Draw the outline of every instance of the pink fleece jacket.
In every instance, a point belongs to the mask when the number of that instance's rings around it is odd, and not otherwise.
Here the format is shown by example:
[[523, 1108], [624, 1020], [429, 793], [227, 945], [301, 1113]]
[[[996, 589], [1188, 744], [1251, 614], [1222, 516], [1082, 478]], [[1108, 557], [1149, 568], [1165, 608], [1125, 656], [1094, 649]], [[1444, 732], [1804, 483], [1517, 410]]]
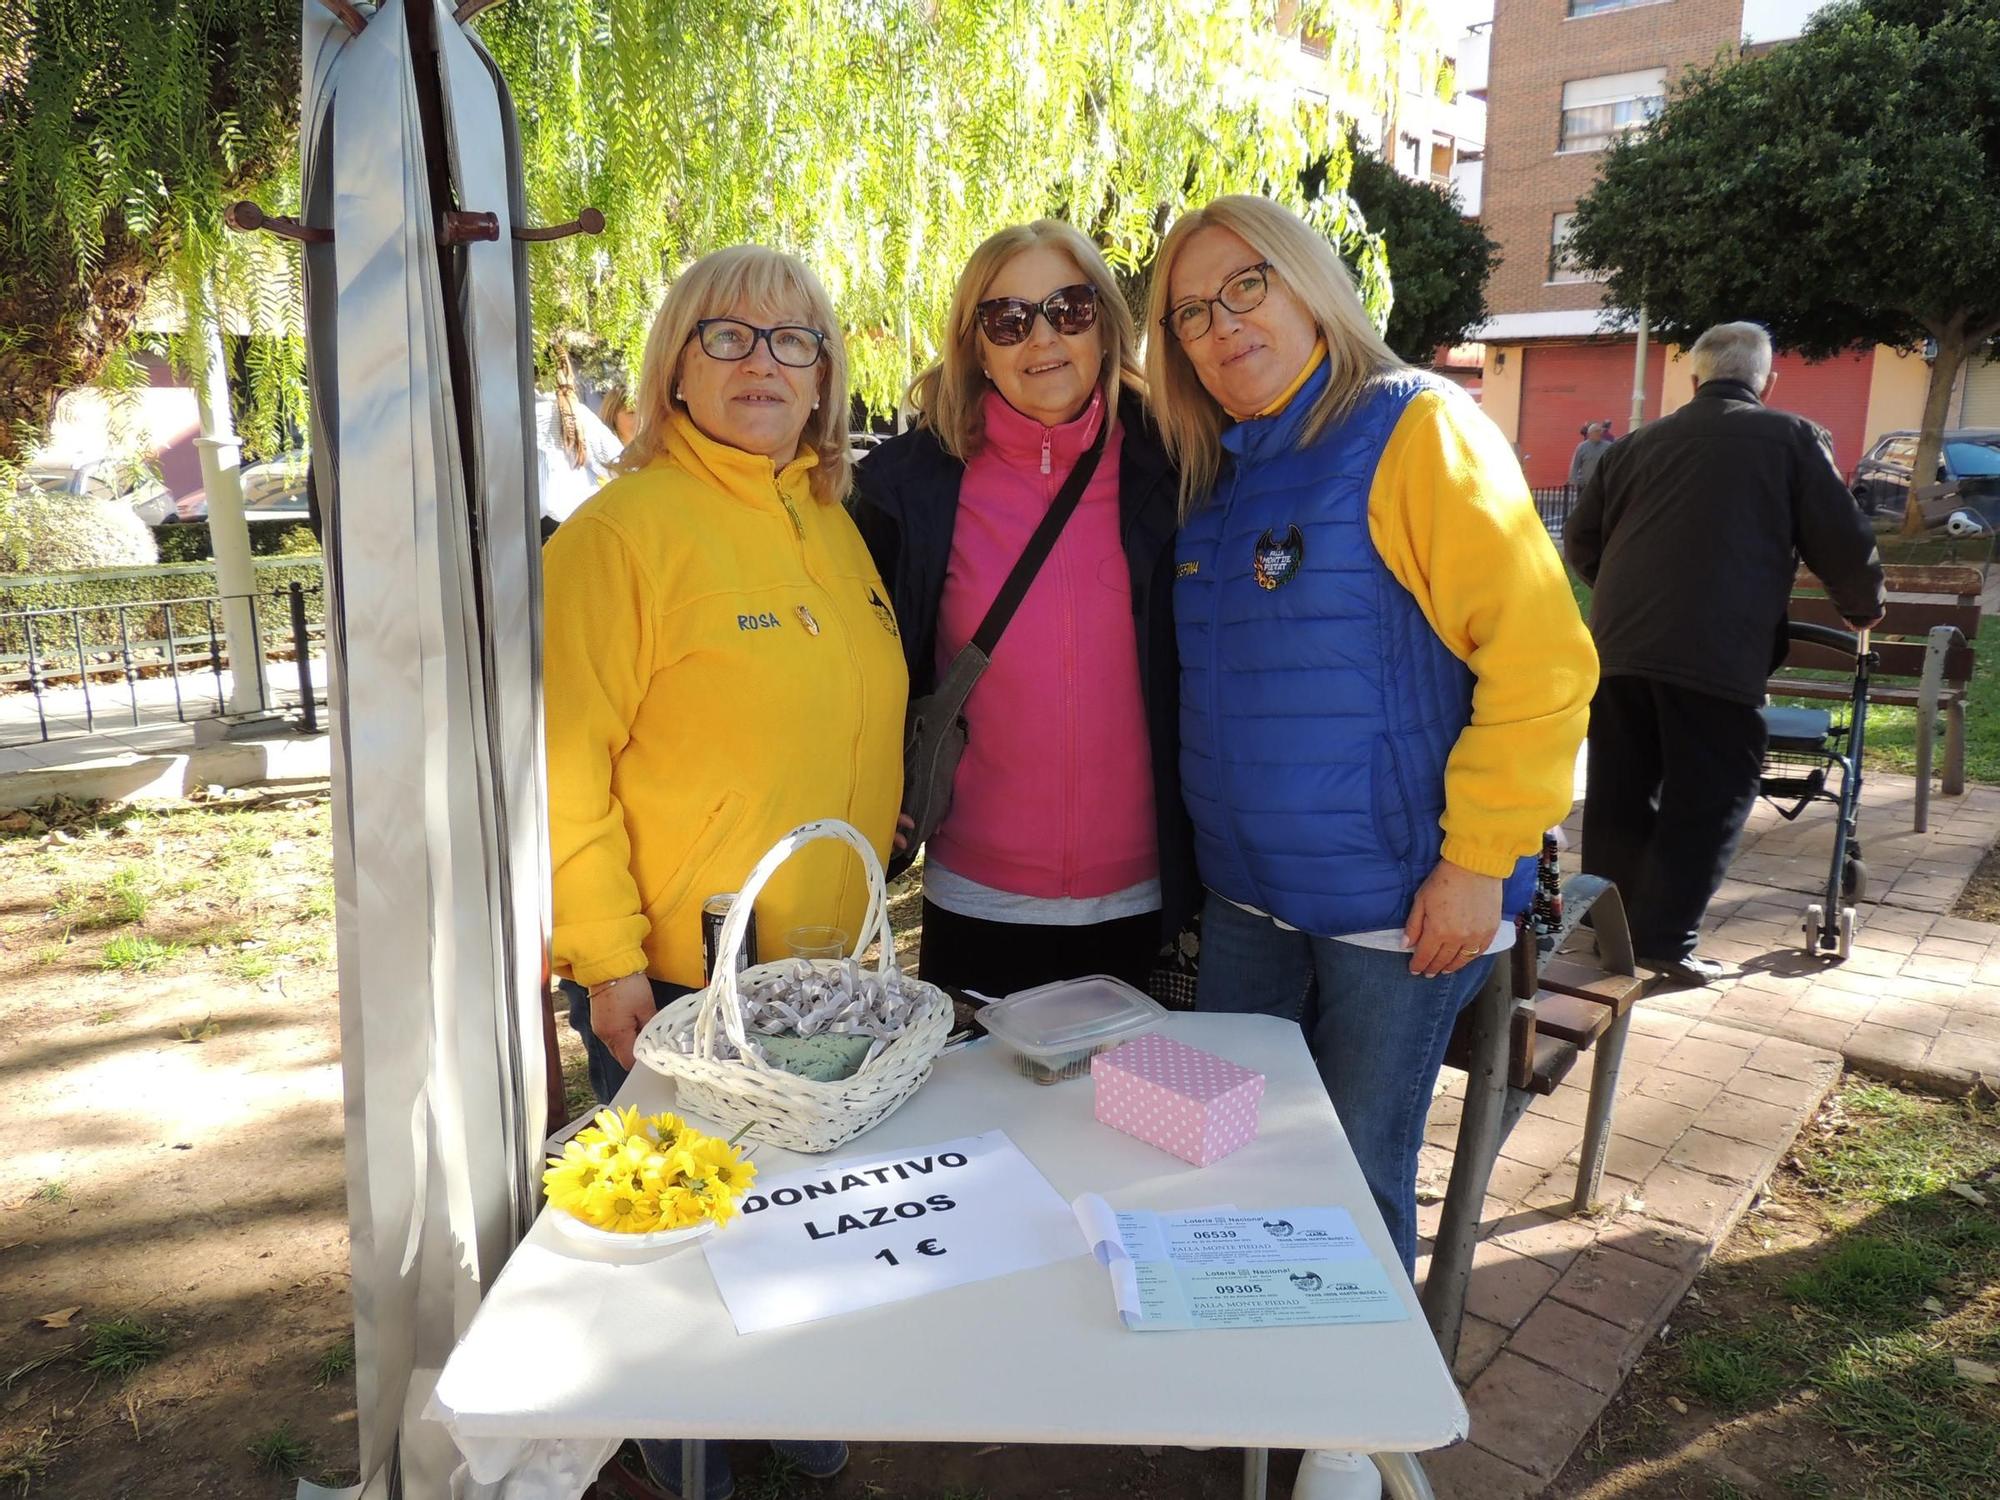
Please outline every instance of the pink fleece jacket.
[[[1158, 877], [1157, 831], [1146, 719], [1140, 684], [1129, 571], [1121, 540], [1118, 495], [1119, 433], [1115, 426], [1085, 493], [996, 648], [993, 661], [967, 702], [968, 744], [957, 771], [951, 811], [929, 844], [931, 857], [954, 873], [996, 889], [1034, 897], [1090, 898], [1108, 895]], [[1104, 415], [1101, 394], [1079, 419], [1047, 429], [990, 391], [984, 400], [985, 440], [963, 478], [937, 633], [939, 676], [966, 644]]]

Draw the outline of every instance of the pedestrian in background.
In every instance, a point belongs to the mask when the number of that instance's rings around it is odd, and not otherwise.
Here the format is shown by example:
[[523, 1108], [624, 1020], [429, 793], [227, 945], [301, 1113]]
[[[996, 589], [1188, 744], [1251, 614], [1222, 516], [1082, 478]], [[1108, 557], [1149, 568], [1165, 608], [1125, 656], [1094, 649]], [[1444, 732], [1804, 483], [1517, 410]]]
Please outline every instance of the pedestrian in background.
[[1761, 713], [1767, 677], [1788, 652], [1786, 614], [1799, 558], [1822, 580], [1841, 615], [1862, 628], [1880, 621], [1884, 578], [1872, 531], [1834, 465], [1828, 434], [1808, 419], [1763, 405], [1775, 381], [1769, 335], [1754, 323], [1712, 326], [1691, 347], [1695, 394], [1687, 405], [1628, 436], [1600, 458], [1565, 528], [1565, 555], [1593, 592], [1590, 616], [1603, 676], [1590, 715], [1582, 865], [1619, 885], [1641, 963], [1679, 983], [1699, 986], [1721, 975], [1721, 964], [1695, 954], [1698, 926], [1733, 857], [1758, 788], [1767, 735]]
[[1610, 423], [1606, 421], [1595, 421], [1587, 424], [1582, 430], [1583, 440], [1574, 451], [1569, 474], [1569, 485], [1580, 492], [1595, 471], [1603, 455], [1613, 446], [1610, 436]]

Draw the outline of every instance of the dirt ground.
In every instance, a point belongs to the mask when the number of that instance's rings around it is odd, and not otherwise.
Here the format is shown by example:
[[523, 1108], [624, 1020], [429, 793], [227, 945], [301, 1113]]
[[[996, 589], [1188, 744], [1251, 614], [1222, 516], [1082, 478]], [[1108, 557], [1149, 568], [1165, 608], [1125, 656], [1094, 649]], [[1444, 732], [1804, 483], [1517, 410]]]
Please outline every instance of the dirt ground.
[[1850, 1080], [1817, 1116], [1736, 1232], [1728, 1239], [1548, 1495], [1558, 1500], [1972, 1500], [2000, 1491], [2000, 1247], [2000, 1118], [1991, 1101], [1936, 1100]]
[[1954, 906], [1952, 915], [1966, 920], [2000, 923], [2000, 848], [1989, 853], [1977, 868]]
[[[147, 811], [56, 809], [54, 827], [0, 815], [0, 1073], [10, 1091], [0, 1141], [0, 1496], [278, 1499], [302, 1476], [350, 1483], [355, 1441], [327, 798], [286, 792]], [[1763, 1369], [1769, 1344], [1723, 1349], [1691, 1377], [1688, 1350], [1722, 1345], [1731, 1327], [1790, 1312], [1784, 1283], [1868, 1228], [1906, 1239], [1923, 1226], [1876, 1216], [1896, 1195], [1879, 1181], [1829, 1191], [1814, 1152], [1853, 1137], [1853, 1118], [1821, 1122], [1739, 1233], [1553, 1493], [1576, 1500], [1646, 1497], [1968, 1496], [1992, 1490], [1847, 1484], [1855, 1474], [1893, 1474], [1899, 1445], [1971, 1464], [2000, 1437], [1990, 1398], [1954, 1390], [1959, 1429], [1866, 1436], [1824, 1420], [1834, 1401], [1806, 1368]], [[831, 1483], [800, 1479], [755, 1445], [729, 1445], [742, 1500], [991, 1500], [1022, 1495], [1227, 1499], [1240, 1493], [1240, 1455], [1078, 1447], [857, 1447], [849, 1470]], [[2000, 1217], [1976, 1261], [1953, 1260], [1933, 1279], [1967, 1350], [2000, 1361]], [[1911, 1146], [1970, 1177], [2000, 1166], [2000, 1127], [1976, 1114], [1962, 1132]], [[918, 902], [907, 880], [891, 908], [906, 963], [913, 961]], [[580, 1050], [561, 1028], [571, 1097], [585, 1103]], [[1285, 1495], [1297, 1456], [1273, 1454], [1272, 1494]]]
[[55, 1496], [272, 1496], [291, 1488], [279, 1470], [339, 1479], [355, 1445], [327, 801], [289, 796], [259, 805], [246, 799], [41, 830], [16, 826], [0, 837], [0, 1068], [9, 1100], [0, 1125], [0, 1491]]

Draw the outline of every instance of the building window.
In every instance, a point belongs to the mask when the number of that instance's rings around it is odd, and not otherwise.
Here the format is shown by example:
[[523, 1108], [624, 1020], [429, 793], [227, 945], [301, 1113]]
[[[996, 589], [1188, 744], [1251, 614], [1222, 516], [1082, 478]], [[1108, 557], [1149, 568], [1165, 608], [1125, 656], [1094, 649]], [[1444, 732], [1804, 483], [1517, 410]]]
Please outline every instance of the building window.
[[1597, 278], [1578, 267], [1568, 251], [1568, 244], [1574, 212], [1562, 212], [1553, 216], [1548, 267], [1548, 280], [1550, 284], [1588, 282]]
[[1621, 135], [1650, 121], [1664, 105], [1665, 71], [1664, 67], [1568, 82], [1564, 85], [1558, 151], [1580, 152], [1602, 150]]
[[1567, 0], [1567, 15], [1571, 18], [1579, 18], [1662, 2], [1662, 0]]

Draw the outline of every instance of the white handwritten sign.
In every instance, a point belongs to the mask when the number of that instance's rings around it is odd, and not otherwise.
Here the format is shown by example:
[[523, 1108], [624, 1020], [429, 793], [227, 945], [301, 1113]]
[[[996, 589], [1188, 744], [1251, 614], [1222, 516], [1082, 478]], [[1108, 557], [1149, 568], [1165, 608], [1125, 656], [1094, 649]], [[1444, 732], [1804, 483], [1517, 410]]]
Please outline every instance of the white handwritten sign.
[[708, 1264], [739, 1334], [796, 1324], [999, 1276], [1084, 1253], [1069, 1206], [1003, 1132], [994, 1131], [912, 1151], [836, 1162], [759, 1182], [742, 1203], [742, 1217], [702, 1241]]

